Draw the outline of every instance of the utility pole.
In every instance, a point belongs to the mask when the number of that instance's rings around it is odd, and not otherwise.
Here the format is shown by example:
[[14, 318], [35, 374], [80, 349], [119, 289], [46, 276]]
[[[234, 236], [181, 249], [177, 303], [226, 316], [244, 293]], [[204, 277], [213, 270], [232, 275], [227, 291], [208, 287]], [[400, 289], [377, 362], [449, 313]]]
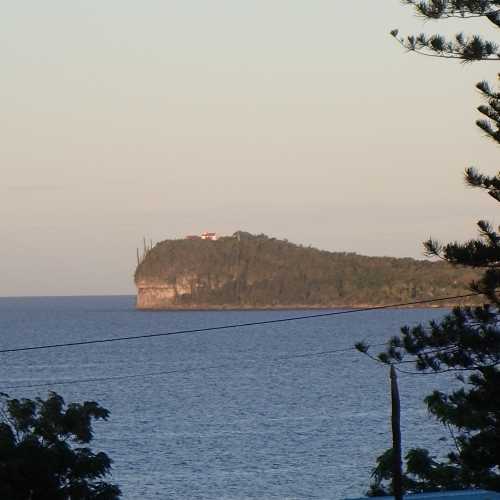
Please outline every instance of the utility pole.
[[394, 459], [393, 470], [393, 480], [392, 484], [394, 493], [395, 500], [403, 500], [403, 485], [402, 462], [401, 427], [400, 426], [400, 402], [399, 393], [396, 370], [392, 363], [390, 369], [391, 393], [391, 405], [392, 411], [391, 418], [392, 430], [393, 452]]

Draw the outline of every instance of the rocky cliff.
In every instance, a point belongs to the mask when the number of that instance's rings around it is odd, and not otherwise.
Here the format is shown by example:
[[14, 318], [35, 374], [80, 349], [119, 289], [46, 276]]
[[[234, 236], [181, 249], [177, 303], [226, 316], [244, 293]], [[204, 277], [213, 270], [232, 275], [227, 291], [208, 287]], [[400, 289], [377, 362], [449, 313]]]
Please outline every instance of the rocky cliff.
[[[386, 304], [466, 293], [468, 283], [477, 276], [469, 270], [455, 269], [445, 263], [422, 260], [362, 256], [354, 253], [328, 252], [297, 245], [265, 236], [239, 232], [234, 235], [214, 241], [196, 240], [166, 240], [149, 249], [140, 260], [135, 273], [135, 281], [137, 288], [137, 308], [144, 309], [299, 308], [318, 308]], [[441, 305], [453, 305], [452, 301]]]

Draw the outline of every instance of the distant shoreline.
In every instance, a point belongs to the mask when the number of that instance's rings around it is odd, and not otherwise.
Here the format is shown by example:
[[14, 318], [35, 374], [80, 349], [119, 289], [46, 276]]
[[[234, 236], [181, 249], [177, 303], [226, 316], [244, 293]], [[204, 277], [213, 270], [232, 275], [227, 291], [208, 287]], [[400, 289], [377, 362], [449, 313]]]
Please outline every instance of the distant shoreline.
[[249, 306], [229, 306], [231, 305], [203, 306], [198, 305], [179, 307], [156, 307], [152, 308], [140, 307], [136, 307], [136, 310], [142, 312], [164, 312], [168, 311], [173, 312], [220, 311], [220, 312], [227, 311], [257, 311], [295, 311], [299, 310], [306, 311], [348, 310], [365, 309], [371, 309], [378, 310], [383, 308], [400, 309], [447, 309], [455, 307], [460, 304], [454, 303], [437, 304], [433, 303], [431, 304], [403, 305], [381, 304], [376, 305], [370, 304], [348, 305], [332, 305], [328, 306], [320, 305], [316, 306], [312, 305], [261, 306], [257, 307]]

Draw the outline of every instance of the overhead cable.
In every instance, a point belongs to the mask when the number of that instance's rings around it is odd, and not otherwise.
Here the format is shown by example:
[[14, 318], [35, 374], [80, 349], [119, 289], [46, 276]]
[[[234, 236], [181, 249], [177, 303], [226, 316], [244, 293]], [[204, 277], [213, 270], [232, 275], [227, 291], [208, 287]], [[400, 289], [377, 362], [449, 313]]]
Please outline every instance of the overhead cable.
[[7, 353], [30, 351], [60, 348], [125, 341], [137, 340], [176, 335], [202, 333], [254, 326], [281, 323], [295, 321], [329, 317], [381, 310], [393, 308], [398, 308], [450, 300], [460, 299], [481, 295], [477, 293], [466, 294], [415, 301], [377, 306], [337, 311], [274, 319], [209, 327], [137, 335], [86, 340], [62, 343], [0, 349], [0, 354]]
[[[73, 385], [82, 383], [105, 382], [138, 378], [145, 378], [175, 374], [208, 371], [218, 369], [223, 369], [238, 370], [250, 368], [256, 365], [245, 365], [220, 364], [218, 365], [213, 365], [198, 367], [156, 371], [103, 377], [95, 377], [76, 379], [57, 380], [52, 382], [37, 382], [29, 384], [14, 385], [2, 387], [1, 391], [17, 389], [48, 387], [63, 385]], [[287, 355], [276, 357], [261, 361], [264, 363], [270, 363], [294, 359], [337, 354], [357, 350], [355, 347], [343, 348], [291, 355]], [[387, 345], [387, 341], [382, 343], [372, 345], [377, 346]]]

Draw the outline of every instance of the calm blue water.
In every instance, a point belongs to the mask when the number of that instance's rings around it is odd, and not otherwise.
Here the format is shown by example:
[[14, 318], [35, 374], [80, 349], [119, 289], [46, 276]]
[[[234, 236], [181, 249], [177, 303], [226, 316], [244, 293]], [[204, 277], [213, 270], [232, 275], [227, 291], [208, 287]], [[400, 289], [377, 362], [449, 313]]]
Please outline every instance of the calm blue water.
[[[51, 387], [68, 401], [95, 400], [112, 411], [110, 421], [97, 424], [93, 449], [106, 451], [114, 461], [112, 480], [120, 485], [126, 499], [335, 499], [362, 494], [367, 489], [371, 469], [378, 454], [390, 446], [388, 371], [354, 350], [346, 353], [275, 360], [279, 357], [350, 347], [361, 338], [377, 344], [398, 332], [400, 326], [441, 317], [446, 311], [434, 309], [376, 311], [312, 320], [141, 340], [0, 355], [0, 390], [17, 397], [44, 396]], [[134, 310], [134, 297], [0, 298], [0, 347], [5, 348], [205, 327], [301, 315], [301, 311], [141, 312]], [[450, 447], [451, 443], [444, 428], [428, 418], [421, 398], [433, 388], [450, 382], [439, 376], [401, 376], [400, 381], [402, 397], [403, 438], [406, 446]], [[19, 389], [12, 386], [174, 370], [178, 372], [154, 376]]]

